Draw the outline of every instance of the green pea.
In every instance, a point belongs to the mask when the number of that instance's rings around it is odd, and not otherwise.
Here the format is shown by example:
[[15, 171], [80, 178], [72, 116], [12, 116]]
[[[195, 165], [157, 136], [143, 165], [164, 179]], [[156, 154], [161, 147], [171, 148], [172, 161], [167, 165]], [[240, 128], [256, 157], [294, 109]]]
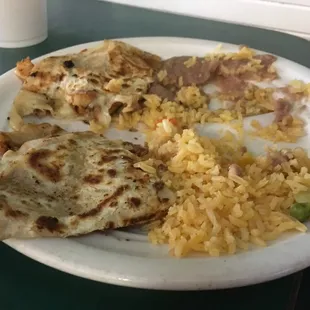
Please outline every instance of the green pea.
[[310, 203], [295, 203], [291, 206], [290, 211], [290, 215], [295, 218], [301, 222], [303, 222], [309, 219], [310, 217]]

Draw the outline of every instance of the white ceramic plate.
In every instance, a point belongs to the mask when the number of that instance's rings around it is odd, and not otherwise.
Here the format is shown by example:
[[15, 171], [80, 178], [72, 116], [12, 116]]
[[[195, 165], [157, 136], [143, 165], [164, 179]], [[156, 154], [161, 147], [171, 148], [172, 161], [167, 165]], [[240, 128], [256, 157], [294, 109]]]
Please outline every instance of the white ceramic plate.
[[[107, 234], [101, 234], [97, 233], [82, 237], [65, 239], [11, 240], [5, 241], [8, 245], [20, 252], [40, 262], [63, 271], [86, 278], [108, 283], [137, 287], [156, 289], [178, 289], [187, 290], [224, 288], [240, 286], [262, 282], [284, 276], [309, 266], [310, 262], [310, 239], [308, 234], [294, 234], [287, 236], [265, 248], [257, 248], [245, 253], [217, 258], [203, 257], [192, 257], [180, 259], [169, 257], [165, 246], [154, 246], [148, 243], [146, 235], [137, 230], [129, 231], [113, 231]], [[122, 40], [145, 50], [158, 54], [165, 58], [180, 55], [194, 55], [201, 56], [212, 50], [217, 46], [218, 42], [181, 38], [156, 38], [134, 38]], [[20, 88], [21, 84], [12, 70], [0, 77], [0, 90], [1, 104], [0, 129], [7, 129], [7, 116], [14, 97]], [[310, 82], [310, 70], [293, 62], [280, 58], [277, 62], [277, 66], [283, 79], [274, 83], [281, 84], [293, 79], [299, 79]], [[77, 52], [85, 48], [96, 46], [98, 42], [74, 46], [51, 54], [56, 55]], [[248, 140], [248, 145], [251, 151], [258, 153], [262, 152], [265, 141], [259, 140], [252, 141]], [[61, 125], [73, 130], [83, 130], [86, 125], [78, 124], [66, 124], [62, 122]], [[216, 134], [218, 126], [203, 126], [202, 133]], [[310, 149], [309, 135], [300, 141], [299, 145], [306, 148]], [[120, 133], [124, 139], [131, 140], [136, 133]], [[258, 116], [260, 121], [267, 122], [272, 119], [272, 115]], [[236, 46], [224, 44], [224, 51], [237, 50]], [[119, 137], [119, 132], [112, 130], [107, 135], [111, 138]], [[307, 133], [309, 130], [310, 119], [308, 111], [304, 116], [307, 122]]]

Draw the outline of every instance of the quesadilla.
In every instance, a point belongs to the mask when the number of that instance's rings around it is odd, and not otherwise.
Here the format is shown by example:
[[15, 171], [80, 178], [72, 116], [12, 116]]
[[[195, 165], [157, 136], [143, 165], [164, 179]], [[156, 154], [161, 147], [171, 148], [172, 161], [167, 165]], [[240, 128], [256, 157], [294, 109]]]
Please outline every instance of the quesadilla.
[[6, 151], [0, 161], [0, 240], [9, 238], [64, 237], [86, 234], [95, 231], [146, 223], [163, 217], [174, 200], [174, 195], [156, 175], [142, 170], [136, 166], [148, 153], [148, 149], [143, 146], [136, 145], [126, 142], [108, 140], [101, 135], [90, 132], [68, 133], [61, 131], [59, 135], [54, 136], [48, 129], [48, 137], [27, 141], [16, 149], [20, 142], [25, 140], [23, 136], [19, 141], [16, 136], [0, 135], [10, 141], [14, 138], [16, 143], [13, 148]]
[[23, 123], [24, 116], [31, 115], [43, 116], [48, 115], [58, 119], [83, 120], [90, 123], [91, 130], [97, 132], [109, 126], [113, 113], [128, 113], [141, 108], [141, 96], [146, 93], [153, 80], [153, 73], [160, 65], [161, 61], [160, 57], [138, 49], [125, 43], [117, 41], [106, 40], [96, 48], [86, 49], [76, 54], [48, 57], [34, 65], [28, 57], [17, 64], [16, 74], [23, 82], [22, 88], [15, 99], [10, 115], [10, 125], [12, 129], [19, 130]]
[[45, 137], [49, 137], [62, 134], [67, 132], [57, 125], [53, 125], [46, 123], [40, 124], [26, 124], [22, 125], [19, 131], [9, 132], [0, 132], [0, 158], [9, 150], [17, 151], [24, 143], [30, 140], [33, 140]]

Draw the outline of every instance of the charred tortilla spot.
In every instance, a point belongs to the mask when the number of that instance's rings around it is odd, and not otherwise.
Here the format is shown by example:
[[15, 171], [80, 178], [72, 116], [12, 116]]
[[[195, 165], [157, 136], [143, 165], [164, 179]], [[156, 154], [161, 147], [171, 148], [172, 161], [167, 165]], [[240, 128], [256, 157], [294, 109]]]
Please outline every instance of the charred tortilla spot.
[[91, 217], [96, 215], [105, 207], [111, 207], [111, 203], [112, 203], [114, 199], [118, 199], [118, 197], [122, 195], [129, 187], [128, 185], [124, 185], [119, 187], [118, 187], [114, 193], [109, 197], [108, 197], [102, 201], [94, 208], [89, 211], [79, 215], [80, 219], [81, 218]]
[[76, 141], [72, 139], [68, 139], [68, 142], [73, 145], [77, 145], [77, 142]]
[[30, 154], [29, 159], [29, 165], [35, 170], [52, 182], [58, 182], [61, 180], [61, 176], [59, 167], [54, 167], [48, 166], [43, 164], [42, 161], [47, 158], [51, 155], [51, 151], [47, 150], [40, 150], [34, 152]]
[[55, 231], [61, 232], [61, 229], [63, 225], [60, 224], [58, 219], [54, 217], [44, 216], [40, 216], [36, 221], [37, 228], [40, 230], [45, 229], [46, 229], [51, 232], [57, 232]]
[[[137, 180], [140, 184], [144, 184], [149, 181], [150, 177], [148, 174], [144, 174], [142, 178], [138, 180]], [[156, 182], [153, 186], [155, 187]], [[139, 167], [138, 169], [140, 169]]]
[[63, 65], [65, 65], [63, 66], [69, 69], [74, 67], [75, 66], [72, 60], [66, 60], [68, 61], [64, 61]]
[[26, 216], [26, 214], [18, 210], [14, 210], [9, 208], [9, 209], [6, 210], [5, 213], [6, 216], [14, 218], [18, 218], [21, 217]]
[[109, 109], [109, 111], [108, 111], [110, 115], [117, 114], [119, 114], [124, 107], [125, 105], [121, 102], [117, 102], [117, 101], [113, 103]]
[[119, 157], [115, 157], [117, 156], [114, 154], [124, 153], [124, 150], [118, 149], [113, 149], [115, 150], [110, 150], [106, 153], [103, 155], [101, 156], [106, 157], [108, 157], [106, 158], [112, 157], [112, 161], [113, 160], [117, 158], [120, 158], [128, 161], [131, 162], [133, 161], [133, 158], [127, 155], [119, 155]]
[[154, 185], [153, 185], [156, 191], [159, 191], [163, 189], [165, 185], [164, 184], [162, 181], [158, 181], [160, 182], [155, 182]]
[[98, 165], [104, 165], [102, 164], [107, 163], [115, 160], [119, 157], [115, 156], [111, 156], [104, 154], [103, 156], [102, 154], [100, 161], [99, 160]]
[[157, 170], [159, 173], [162, 173], [167, 171], [168, 169], [166, 165], [161, 163], [161, 164], [158, 165]]
[[141, 199], [136, 197], [131, 197], [129, 200], [130, 204], [135, 207], [139, 207], [141, 204]]
[[107, 222], [106, 227], [106, 229], [112, 229], [116, 228], [114, 223], [110, 221], [111, 222]]
[[84, 177], [84, 181], [87, 183], [92, 184], [99, 184], [102, 180], [102, 176], [100, 175], [88, 175]]
[[110, 207], [116, 207], [118, 204], [118, 202], [116, 201], [114, 201], [110, 203]]
[[56, 148], [59, 150], [64, 150], [68, 148], [64, 145], [60, 145]]
[[149, 150], [148, 149], [148, 148], [137, 145], [135, 145], [131, 151], [131, 152], [140, 157], [147, 155]]
[[60, 74], [58, 77], [59, 81], [62, 81], [64, 79], [65, 75], [64, 74]]
[[130, 151], [132, 153], [140, 157], [144, 156], [149, 153], [147, 152], [149, 151], [148, 148], [140, 145], [133, 144], [129, 142], [124, 142], [124, 147]]
[[115, 169], [109, 169], [107, 172], [110, 177], [115, 177], [117, 173]]
[[121, 153], [124, 151], [121, 149], [111, 149], [113, 150], [109, 150], [108, 152], [109, 156], [111, 154], [116, 154]]
[[79, 215], [80, 218], [83, 218], [95, 216], [100, 212], [101, 208], [100, 209], [97, 205], [97, 207], [92, 209], [89, 211]]
[[34, 115], [39, 117], [43, 117], [50, 114], [50, 112], [45, 110], [35, 109], [34, 108], [33, 113]]
[[79, 115], [85, 115], [85, 108], [81, 106], [75, 105], [71, 107], [73, 108], [73, 110]]
[[98, 84], [99, 83], [96, 79], [92, 78], [91, 77], [90, 82], [92, 82], [94, 84]]
[[0, 156], [4, 155], [7, 151], [11, 149], [11, 147], [7, 141], [1, 141], [0, 144]]
[[159, 212], [142, 216], [130, 219], [125, 220], [124, 223], [125, 226], [135, 225], [147, 223], [157, 219], [159, 219], [163, 217], [167, 214], [167, 211], [162, 211], [164, 212]]
[[103, 207], [114, 199], [118, 198], [120, 196], [128, 189], [129, 189], [129, 187], [128, 185], [125, 185], [118, 187], [114, 193], [112, 195], [101, 202], [100, 203], [98, 206], [100, 206], [101, 209]]

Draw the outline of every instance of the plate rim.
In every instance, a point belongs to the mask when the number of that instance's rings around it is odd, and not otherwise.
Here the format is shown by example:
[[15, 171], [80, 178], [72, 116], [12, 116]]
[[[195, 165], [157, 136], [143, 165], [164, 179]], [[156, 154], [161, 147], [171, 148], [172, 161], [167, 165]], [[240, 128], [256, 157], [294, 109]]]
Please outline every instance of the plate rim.
[[[252, 251], [231, 256], [225, 256], [218, 258], [184, 258], [180, 259], [170, 258], [159, 258], [166, 264], [161, 264], [161, 269], [158, 273], [152, 270], [154, 260], [158, 262], [158, 258], [147, 258], [111, 253], [79, 243], [72, 239], [50, 239], [20, 240], [12, 239], [3, 241], [9, 246], [21, 253], [39, 262], [56, 269], [81, 277], [101, 282], [139, 288], [174, 290], [188, 290], [217, 289], [237, 287], [269, 281], [298, 271], [310, 266], [310, 239], [308, 234], [301, 234], [263, 249], [256, 249]], [[222, 43], [227, 47], [235, 47], [239, 45], [216, 41], [181, 37], [146, 37], [116, 38], [110, 40], [120, 40], [135, 45], [135, 41], [155, 41], [171, 43], [200, 44], [204, 45], [209, 44], [217, 45]], [[34, 63], [50, 55], [55, 55], [98, 45], [102, 40], [75, 45], [57, 50], [33, 59]], [[127, 265], [115, 271], [108, 268], [100, 269], [99, 252], [105, 261], [113, 266], [119, 264], [127, 258]], [[266, 252], [273, 254], [270, 258], [276, 257], [284, 259], [285, 263], [282, 262], [282, 267], [271, 264], [266, 256]], [[309, 73], [310, 69], [300, 64], [276, 55], [280, 59], [285, 61], [300, 70], [305, 70]], [[303, 257], [293, 251], [287, 250], [285, 244], [290, 243], [294, 240], [294, 248], [304, 249]], [[85, 265], [85, 258], [81, 259], [80, 252], [84, 250], [88, 253], [90, 265]], [[14, 68], [0, 76], [0, 82], [10, 77], [14, 72]], [[206, 261], [211, 262], [211, 267], [221, 267], [224, 272], [213, 269], [205, 273], [202, 268], [209, 269]], [[258, 250], [263, 260], [259, 261], [252, 257]], [[52, 250], [54, 243], [61, 251], [57, 256]], [[193, 259], [195, 259], [195, 271], [187, 270], [193, 266]], [[98, 255], [96, 261], [92, 255]], [[75, 244], [73, 250], [71, 244]], [[259, 52], [264, 51], [254, 49]], [[243, 260], [242, 264], [239, 260]]]

